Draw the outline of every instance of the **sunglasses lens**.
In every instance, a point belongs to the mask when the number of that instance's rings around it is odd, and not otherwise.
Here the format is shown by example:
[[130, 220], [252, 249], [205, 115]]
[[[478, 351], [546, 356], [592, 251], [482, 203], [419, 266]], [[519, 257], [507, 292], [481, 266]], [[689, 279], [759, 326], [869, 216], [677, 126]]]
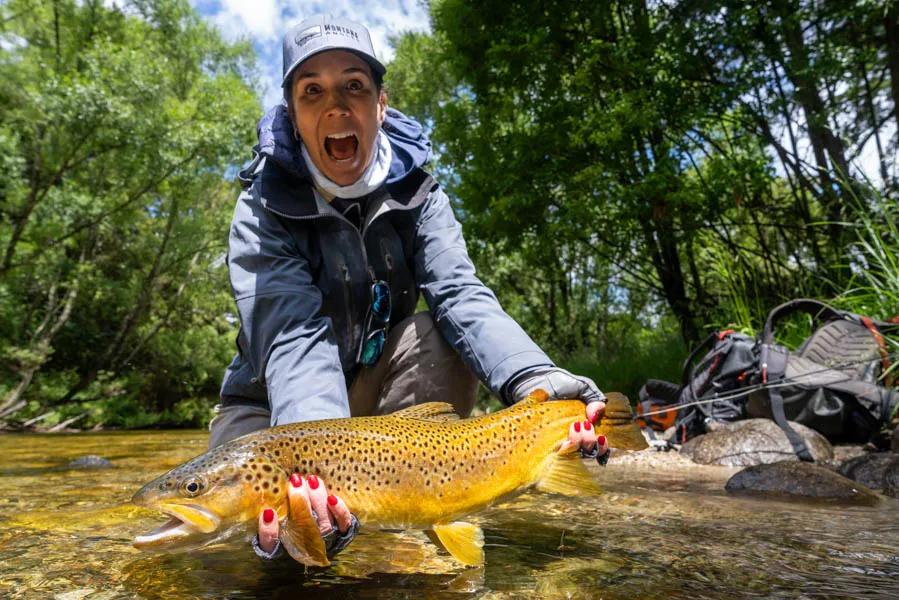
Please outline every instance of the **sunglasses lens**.
[[379, 281], [372, 285], [372, 313], [375, 318], [382, 322], [388, 322], [391, 311], [391, 300], [389, 287], [384, 281]]
[[379, 329], [371, 334], [364, 343], [360, 361], [365, 366], [371, 366], [375, 364], [383, 351], [386, 338], [386, 334], [383, 329]]

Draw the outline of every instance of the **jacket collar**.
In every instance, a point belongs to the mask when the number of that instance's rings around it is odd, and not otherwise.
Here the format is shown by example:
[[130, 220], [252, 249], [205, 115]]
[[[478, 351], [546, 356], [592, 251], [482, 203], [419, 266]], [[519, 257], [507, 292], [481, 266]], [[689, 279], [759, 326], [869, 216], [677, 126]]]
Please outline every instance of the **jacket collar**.
[[[285, 105], [279, 104], [271, 109], [260, 121], [257, 130], [259, 142], [254, 148], [254, 159], [240, 172], [239, 177], [245, 185], [256, 182], [251, 188], [264, 206], [275, 213], [292, 218], [310, 218], [324, 214], [316, 201], [310, 176], [300, 149], [300, 142], [295, 138]], [[382, 127], [392, 145], [393, 157], [385, 188], [393, 200], [382, 203], [388, 208], [411, 208], [408, 203], [418, 186], [427, 175], [421, 168], [429, 159], [431, 144], [419, 123], [390, 107]], [[405, 203], [396, 198], [408, 198]]]

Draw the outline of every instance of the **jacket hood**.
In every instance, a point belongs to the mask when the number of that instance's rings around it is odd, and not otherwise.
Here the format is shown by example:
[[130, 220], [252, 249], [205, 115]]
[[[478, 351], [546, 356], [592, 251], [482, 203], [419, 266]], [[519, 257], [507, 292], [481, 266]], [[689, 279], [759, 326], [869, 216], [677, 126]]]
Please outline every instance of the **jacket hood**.
[[[422, 127], [417, 121], [392, 108], [388, 108], [382, 129], [387, 136], [392, 148], [393, 156], [387, 180], [388, 184], [398, 182], [415, 169], [423, 167], [429, 161], [431, 144]], [[282, 103], [271, 108], [262, 118], [257, 127], [259, 154], [269, 158], [294, 175], [303, 179], [309, 179], [309, 173], [301, 153], [301, 142], [295, 138], [286, 105]]]

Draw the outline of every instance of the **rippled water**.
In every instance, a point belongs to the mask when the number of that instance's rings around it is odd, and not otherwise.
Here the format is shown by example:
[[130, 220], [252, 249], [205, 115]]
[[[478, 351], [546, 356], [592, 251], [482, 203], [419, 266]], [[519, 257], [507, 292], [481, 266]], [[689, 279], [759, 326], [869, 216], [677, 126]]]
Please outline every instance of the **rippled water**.
[[[424, 535], [364, 532], [329, 570], [306, 572], [294, 564], [262, 565], [241, 539], [189, 553], [171, 554], [143, 553], [129, 546], [132, 538], [164, 520], [156, 515], [129, 505], [128, 500], [141, 483], [205, 450], [204, 432], [144, 432], [65, 435], [0, 435], [0, 597], [81, 598], [252, 598], [256, 597], [455, 598], [573, 597], [578, 598], [899, 598], [899, 501], [885, 498], [878, 507], [855, 508], [732, 498], [722, 491], [731, 469], [653, 470], [613, 464], [597, 474], [606, 494], [582, 501], [531, 492], [477, 517], [485, 531], [487, 565], [481, 569], [462, 569], [428, 543]], [[70, 470], [65, 467], [72, 458], [95, 453], [112, 460], [114, 468], [99, 470]]]

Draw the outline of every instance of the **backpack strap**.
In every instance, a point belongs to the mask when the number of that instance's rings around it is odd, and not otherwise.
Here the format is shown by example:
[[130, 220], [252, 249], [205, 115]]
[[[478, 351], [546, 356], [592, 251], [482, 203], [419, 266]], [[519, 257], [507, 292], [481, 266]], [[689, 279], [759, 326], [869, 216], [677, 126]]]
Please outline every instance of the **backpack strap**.
[[810, 315], [816, 320], [823, 320], [827, 321], [845, 318], [846, 313], [817, 300], [806, 298], [799, 298], [779, 305], [770, 311], [765, 323], [762, 334], [761, 341], [766, 344], [774, 344], [774, 329], [777, 321], [797, 312], [804, 312]]
[[728, 330], [721, 332], [714, 331], [698, 345], [694, 348], [683, 362], [681, 388], [688, 386], [694, 377], [694, 372], [695, 368], [693, 363], [699, 353], [708, 347], [713, 346], [716, 341], [723, 341], [729, 333], [733, 333], [733, 330]]
[[760, 354], [760, 363], [762, 374], [762, 384], [768, 384], [770, 380], [774, 385], [766, 385], [773, 419], [786, 435], [795, 453], [800, 460], [806, 462], [815, 462], [813, 457], [803, 439], [790, 425], [785, 414], [783, 397], [776, 383], [784, 377], [788, 354], [784, 348], [765, 343], [761, 345]]
[[[860, 316], [861, 323], [870, 331], [877, 344], [879, 353], [881, 357], [881, 363], [884, 373], [888, 373], [891, 365], [890, 355], [884, 339], [879, 327], [870, 317], [864, 316]], [[893, 383], [893, 377], [888, 375], [884, 383], [888, 387], [892, 387]]]

